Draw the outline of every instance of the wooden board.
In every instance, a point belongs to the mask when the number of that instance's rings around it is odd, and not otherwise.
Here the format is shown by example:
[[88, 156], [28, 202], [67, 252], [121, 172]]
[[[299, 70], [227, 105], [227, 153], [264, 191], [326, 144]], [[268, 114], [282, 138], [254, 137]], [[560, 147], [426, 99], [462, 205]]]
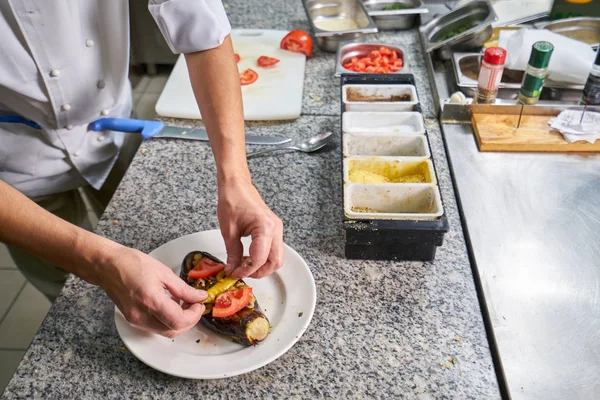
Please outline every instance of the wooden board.
[[503, 152], [600, 152], [600, 140], [593, 144], [583, 141], [568, 143], [558, 131], [549, 129], [548, 121], [557, 115], [522, 115], [520, 127], [516, 129], [520, 114], [500, 114], [480, 113], [472, 112], [472, 122], [478, 146], [480, 151]]
[[[244, 117], [245, 121], [268, 120], [289, 120], [296, 119], [301, 115], [304, 77], [306, 57], [302, 54], [281, 50], [279, 47], [281, 40], [288, 32], [279, 30], [255, 30], [235, 29], [231, 34], [234, 50], [242, 58], [237, 67], [241, 71], [250, 68], [256, 71], [260, 77], [255, 83], [242, 87], [242, 93], [244, 109]], [[202, 118], [198, 108], [190, 82], [186, 63], [182, 54], [178, 60], [162, 92], [156, 105], [156, 113], [161, 116], [177, 118], [198, 119]], [[257, 67], [256, 60], [263, 55], [277, 58], [281, 61], [274, 67], [270, 68]]]

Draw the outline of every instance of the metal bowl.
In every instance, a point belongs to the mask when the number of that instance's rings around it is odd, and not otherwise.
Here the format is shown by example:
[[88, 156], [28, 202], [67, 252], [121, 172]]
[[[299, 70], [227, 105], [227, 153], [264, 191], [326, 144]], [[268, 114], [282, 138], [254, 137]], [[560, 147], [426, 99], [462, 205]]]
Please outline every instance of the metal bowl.
[[569, 18], [550, 22], [543, 24], [536, 24], [537, 27], [549, 30], [567, 37], [587, 43], [596, 48], [600, 45], [600, 18], [596, 17], [577, 17], [575, 18]]
[[340, 44], [337, 54], [335, 76], [339, 76], [342, 74], [362, 74], [359, 72], [351, 71], [344, 68], [343, 65], [355, 57], [364, 56], [368, 54], [372, 51], [384, 47], [397, 52], [403, 61], [403, 66], [399, 71], [390, 73], [391, 74], [402, 74], [409, 73], [409, 69], [407, 67], [406, 52], [402, 47], [372, 42], [374, 43], [344, 43]]
[[[416, 25], [418, 15], [429, 12], [428, 8], [423, 8], [422, 0], [363, 0], [364, 5], [372, 19], [380, 30], [397, 30], [410, 29]], [[399, 3], [407, 8], [396, 10], [385, 10], [386, 7], [391, 6]]]
[[428, 23], [420, 28], [420, 31], [426, 52], [434, 52], [437, 57], [443, 60], [448, 60], [452, 58], [452, 54], [457, 51], [471, 51], [480, 48], [491, 37], [493, 32], [492, 25], [498, 18], [491, 5], [488, 1], [474, 1], [462, 7], [456, 9], [447, 14], [432, 20]]
[[[377, 27], [367, 12], [360, 0], [303, 0], [303, 4], [312, 29], [317, 40], [317, 45], [321, 50], [329, 52], [336, 52], [340, 42], [349, 41], [358, 41], [362, 39], [366, 33], [377, 33]], [[352, 21], [355, 27], [339, 30], [330, 30], [322, 29], [324, 24], [330, 24], [342, 21]]]

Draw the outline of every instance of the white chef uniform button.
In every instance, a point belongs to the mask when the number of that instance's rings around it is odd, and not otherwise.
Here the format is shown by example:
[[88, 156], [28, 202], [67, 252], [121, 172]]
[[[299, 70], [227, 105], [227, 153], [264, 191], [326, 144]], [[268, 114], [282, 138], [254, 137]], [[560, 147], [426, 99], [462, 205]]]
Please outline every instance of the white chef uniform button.
[[99, 137], [98, 135], [97, 141], [100, 142], [104, 141], [105, 140], [105, 136], [104, 135], [100, 135]]
[[60, 70], [56, 69], [52, 69], [50, 72], [50, 76], [53, 77], [59, 77], [61, 73]]
[[70, 104], [66, 103], [68, 104], [61, 105], [63, 106], [61, 107], [62, 111], [69, 111], [71, 108]]
[[93, 47], [95, 43], [94, 42], [93, 40], [89, 39], [87, 39], [85, 43], [86, 47]]
[[99, 80], [98, 80], [97, 84], [97, 88], [102, 89], [104, 89], [106, 85], [105, 81], [101, 79]]
[[110, 109], [102, 109], [101, 111], [101, 115], [104, 116], [108, 116], [110, 111], [108, 110]]
[[66, 128], [67, 130], [71, 130], [73, 129], [73, 125], [72, 124], [68, 124], [67, 126], [66, 124]]

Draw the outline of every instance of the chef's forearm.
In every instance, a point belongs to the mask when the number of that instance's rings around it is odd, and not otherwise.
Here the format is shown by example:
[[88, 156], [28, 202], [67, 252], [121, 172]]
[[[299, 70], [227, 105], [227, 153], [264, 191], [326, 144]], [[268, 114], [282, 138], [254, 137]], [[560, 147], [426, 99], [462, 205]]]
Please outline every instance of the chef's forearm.
[[89, 282], [97, 284], [99, 282], [98, 273], [102, 265], [107, 265], [110, 257], [122, 247], [116, 243], [87, 231], [63, 220], [45, 210], [5, 182], [0, 181], [0, 241], [19, 247], [51, 262], [79, 276]]
[[229, 35], [220, 46], [216, 48], [200, 52], [186, 54], [186, 59], [192, 85], [210, 140], [217, 166], [217, 177], [220, 183], [236, 179], [250, 180], [246, 159], [245, 146], [243, 110], [239, 74], [234, 55], [231, 40]]

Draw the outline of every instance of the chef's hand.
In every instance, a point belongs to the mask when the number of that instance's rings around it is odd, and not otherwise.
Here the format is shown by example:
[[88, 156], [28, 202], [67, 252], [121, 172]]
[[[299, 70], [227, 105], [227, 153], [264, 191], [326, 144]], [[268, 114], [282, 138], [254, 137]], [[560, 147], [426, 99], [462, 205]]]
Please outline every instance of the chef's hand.
[[[188, 330], [197, 324], [205, 309], [205, 305], [198, 303], [207, 297], [206, 292], [192, 288], [181, 279], [168, 267], [151, 257], [137, 250], [118, 245], [112, 252], [98, 277], [99, 283], [124, 315], [129, 322], [153, 332], [167, 337], [172, 338]], [[183, 307], [179, 304], [183, 300]], [[165, 292], [166, 288], [171, 294]]]
[[[283, 236], [283, 223], [269, 208], [263, 201], [256, 189], [251, 183], [238, 182], [219, 185], [218, 215], [221, 232], [225, 242], [228, 256], [226, 272], [237, 278], [261, 278], [271, 274], [281, 267], [284, 259]], [[249, 251], [251, 257], [243, 259], [243, 246], [240, 239], [246, 236], [252, 236], [252, 241]]]

